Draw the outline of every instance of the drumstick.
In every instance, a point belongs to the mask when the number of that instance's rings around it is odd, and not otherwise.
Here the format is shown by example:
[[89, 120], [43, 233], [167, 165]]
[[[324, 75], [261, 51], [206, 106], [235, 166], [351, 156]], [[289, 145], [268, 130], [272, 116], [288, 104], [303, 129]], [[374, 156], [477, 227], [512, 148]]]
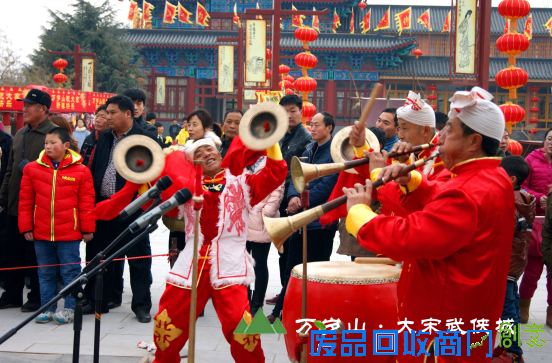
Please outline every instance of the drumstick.
[[395, 261], [389, 258], [368, 257], [357, 257], [354, 262], [358, 264], [398, 264], [402, 262]]
[[[371, 111], [375, 104], [376, 100], [378, 94], [380, 94], [383, 87], [380, 83], [376, 83], [373, 88], [370, 95], [370, 98], [366, 106], [362, 111], [359, 121], [359, 126], [358, 126], [360, 130], [364, 129], [366, 124], [366, 121]], [[352, 141], [349, 142], [352, 144]]]

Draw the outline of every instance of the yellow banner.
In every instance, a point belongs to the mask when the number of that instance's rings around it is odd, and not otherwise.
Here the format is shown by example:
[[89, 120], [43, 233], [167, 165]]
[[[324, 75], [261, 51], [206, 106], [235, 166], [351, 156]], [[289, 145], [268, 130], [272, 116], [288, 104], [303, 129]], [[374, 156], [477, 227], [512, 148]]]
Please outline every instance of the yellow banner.
[[157, 77], [156, 80], [156, 103], [159, 104], [165, 104], [166, 93], [165, 84], [165, 77]]
[[246, 63], [245, 82], [266, 82], [266, 20], [246, 20]]
[[90, 92], [94, 92], [94, 59], [81, 59], [81, 87], [82, 91]]

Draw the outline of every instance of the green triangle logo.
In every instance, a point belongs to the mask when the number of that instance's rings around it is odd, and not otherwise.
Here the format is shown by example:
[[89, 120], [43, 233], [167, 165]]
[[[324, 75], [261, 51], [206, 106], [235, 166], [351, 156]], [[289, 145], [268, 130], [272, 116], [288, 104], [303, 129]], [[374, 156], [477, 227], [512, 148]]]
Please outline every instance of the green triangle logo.
[[234, 332], [234, 334], [245, 334], [245, 330], [249, 327], [243, 317], [238, 326]]
[[274, 323], [273, 326], [273, 328], [277, 335], [278, 334], [287, 334], [287, 332], [283, 326], [279, 318], [277, 318]]
[[245, 331], [246, 334], [276, 334], [274, 329], [266, 317], [262, 309], [259, 309], [250, 325]]

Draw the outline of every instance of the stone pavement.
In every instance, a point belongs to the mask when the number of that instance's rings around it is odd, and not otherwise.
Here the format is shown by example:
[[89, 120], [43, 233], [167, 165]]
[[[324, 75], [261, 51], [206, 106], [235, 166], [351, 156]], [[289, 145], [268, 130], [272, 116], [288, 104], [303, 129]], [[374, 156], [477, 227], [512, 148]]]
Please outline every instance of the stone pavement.
[[[122, 306], [102, 315], [101, 334], [101, 362], [120, 363], [144, 362], [148, 352], [135, 346], [140, 341], [152, 342], [153, 323], [145, 324], [139, 323], [130, 308], [131, 294], [129, 275], [126, 267], [125, 272], [125, 288]], [[31, 322], [5, 343], [0, 346], [0, 363], [31, 362], [71, 362], [73, 336], [72, 324], [61, 326], [53, 322], [46, 324], [38, 324]], [[220, 324], [210, 300], [205, 310], [205, 317], [199, 318], [197, 324], [196, 363], [233, 363], [230, 353], [229, 345], [225, 340], [220, 329]], [[170, 268], [165, 257], [158, 257], [153, 259], [152, 271], [153, 275], [152, 296], [153, 303], [152, 316], [157, 312], [159, 300], [165, 288], [164, 277]], [[286, 351], [283, 336], [263, 335], [262, 343], [267, 363], [289, 363]], [[540, 335], [547, 343], [541, 348], [531, 348], [523, 343], [525, 362], [552, 362], [552, 329], [545, 326], [546, 331]], [[81, 339], [81, 362], [92, 362], [94, 323], [93, 316], [88, 315], [84, 317]], [[533, 298], [530, 323], [544, 324], [546, 311], [546, 288], [542, 277], [538, 289]], [[28, 315], [17, 309], [0, 310], [0, 335], [4, 334], [23, 320]], [[276, 249], [272, 248], [269, 257], [270, 278], [266, 297], [272, 297], [280, 291], [280, 285], [278, 267], [278, 255]], [[168, 244], [168, 231], [160, 222], [159, 229], [151, 236], [152, 254], [167, 254]], [[335, 253], [340, 239], [336, 236], [332, 260], [351, 261], [347, 256], [340, 256]], [[522, 342], [527, 342], [530, 338], [528, 333], [522, 332]], [[264, 306], [265, 315], [271, 314], [272, 306]], [[81, 245], [81, 256], [85, 256], [83, 243]], [[64, 305], [60, 301], [58, 308]]]

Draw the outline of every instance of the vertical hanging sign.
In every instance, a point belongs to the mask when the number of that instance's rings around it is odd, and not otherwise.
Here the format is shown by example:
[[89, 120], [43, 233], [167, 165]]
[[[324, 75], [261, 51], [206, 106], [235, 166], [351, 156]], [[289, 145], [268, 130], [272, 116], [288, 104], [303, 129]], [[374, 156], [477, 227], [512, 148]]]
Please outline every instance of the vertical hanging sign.
[[90, 92], [94, 92], [94, 59], [81, 59], [81, 69], [82, 73], [81, 78], [81, 85], [82, 91]]
[[159, 104], [165, 104], [165, 93], [166, 95], [165, 88], [165, 77], [157, 77], [156, 80], [156, 103]]
[[218, 93], [230, 93], [234, 92], [234, 46], [220, 45], [218, 48]]
[[245, 82], [266, 82], [266, 20], [246, 20], [246, 63]]
[[462, 74], [475, 74], [475, 68], [476, 56], [475, 52], [476, 42], [476, 38], [477, 0], [457, 0], [456, 17], [455, 71], [455, 73]]

